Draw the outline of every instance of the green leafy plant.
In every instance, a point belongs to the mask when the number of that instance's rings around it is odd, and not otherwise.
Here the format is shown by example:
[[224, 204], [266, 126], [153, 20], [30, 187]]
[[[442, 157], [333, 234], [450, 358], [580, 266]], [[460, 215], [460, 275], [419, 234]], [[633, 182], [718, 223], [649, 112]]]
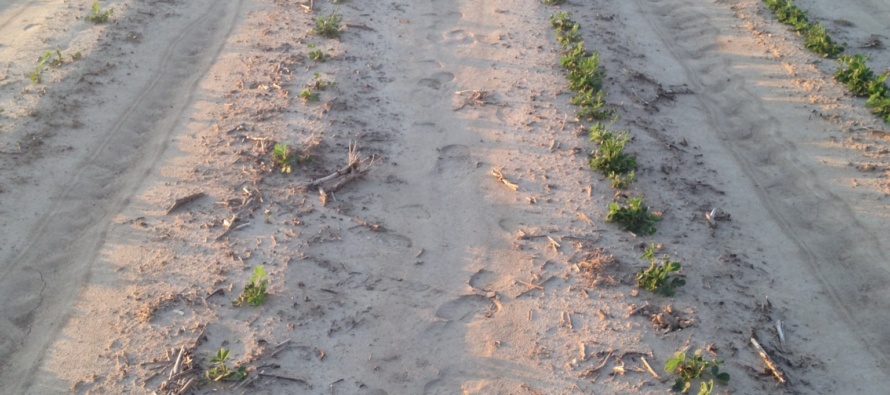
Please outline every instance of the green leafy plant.
[[779, 21], [791, 27], [794, 31], [799, 33], [804, 36], [806, 48], [825, 57], [833, 58], [841, 54], [844, 50], [844, 45], [835, 43], [827, 34], [823, 26], [817, 23], [813, 23], [809, 20], [805, 11], [793, 4], [793, 0], [763, 0], [767, 6], [774, 14]]
[[291, 173], [292, 169], [295, 159], [293, 154], [286, 144], [280, 143], [276, 143], [273, 148], [271, 156], [274, 163], [280, 168], [282, 173]]
[[32, 82], [36, 84], [41, 82], [42, 71], [46, 67], [58, 68], [65, 63], [59, 48], [54, 51], [50, 50], [45, 51], [40, 57], [37, 65], [34, 71], [29, 76]]
[[564, 3], [566, 1], [564, 0], [542, 0], [543, 3], [547, 5], [560, 5]]
[[626, 204], [622, 205], [616, 202], [609, 203], [609, 211], [605, 219], [608, 222], [614, 222], [620, 224], [624, 229], [635, 233], [648, 234], [654, 234], [656, 231], [654, 224], [661, 219], [649, 211], [648, 207], [643, 205], [643, 196], [634, 198], [629, 198]]
[[308, 55], [311, 60], [318, 62], [324, 62], [328, 59], [328, 55], [323, 52], [323, 51], [319, 49], [308, 52]]
[[606, 108], [605, 92], [589, 89], [580, 91], [569, 101], [573, 104], [579, 106], [576, 116], [580, 119], [587, 120], [602, 120], [610, 118], [614, 115], [614, 110]]
[[301, 91], [299, 95], [301, 99], [305, 102], [315, 102], [319, 100], [319, 95], [312, 90], [312, 89], [308, 87], [301, 90]]
[[[881, 93], [875, 93], [870, 96], [866, 103], [871, 108], [872, 112], [883, 118], [884, 122], [890, 123], [890, 95], [887, 95], [886, 89]], [[880, 83], [883, 85], [883, 80], [887, 79], [887, 75], [883, 75]]]
[[803, 32], [806, 48], [814, 52], [829, 58], [834, 58], [844, 51], [844, 46], [836, 43], [828, 36], [824, 28], [821, 24], [810, 24]]
[[728, 384], [730, 377], [729, 373], [720, 372], [719, 367], [724, 361], [718, 359], [706, 360], [699, 349], [691, 356], [687, 358], [685, 350], [677, 353], [671, 358], [667, 360], [664, 368], [665, 372], [672, 373], [676, 373], [678, 376], [675, 383], [672, 387], [672, 391], [686, 393], [692, 385], [693, 381], [703, 377], [706, 373], [711, 379], [700, 383], [699, 395], [710, 395], [714, 385], [714, 381], [720, 384], [724, 385]]
[[317, 48], [315, 44], [309, 42], [308, 46], [311, 51], [309, 51], [308, 56], [310, 59], [316, 62], [325, 62], [330, 56], [320, 49]]
[[655, 255], [655, 244], [649, 244], [641, 258], [646, 259], [651, 263], [649, 267], [640, 271], [636, 276], [638, 287], [658, 294], [663, 296], [670, 297], [675, 294], [676, 288], [685, 285], [685, 280], [671, 275], [671, 274], [680, 270], [681, 264], [678, 262], [671, 261], [669, 256], [665, 254], [661, 257], [661, 262], [657, 262]]
[[247, 304], [250, 304], [254, 306], [259, 306], [264, 303], [268, 295], [266, 291], [268, 281], [266, 278], [266, 273], [263, 265], [260, 265], [255, 268], [253, 273], [248, 282], [239, 296], [233, 303], [236, 306], [243, 306]]
[[244, 379], [248, 376], [247, 368], [244, 366], [239, 366], [233, 370], [229, 369], [226, 364], [226, 360], [229, 355], [229, 350], [224, 348], [220, 348], [216, 355], [211, 358], [210, 362], [212, 367], [205, 372], [205, 379], [207, 382], [230, 381], [240, 381]]
[[91, 22], [95, 24], [103, 23], [107, 22], [109, 18], [113, 13], [113, 9], [102, 10], [100, 5], [98, 1], [94, 1], [92, 5], [89, 13], [86, 19]]
[[571, 19], [570, 13], [564, 11], [553, 14], [549, 17], [551, 25], [557, 32], [572, 30], [575, 26], [579, 25]]
[[322, 74], [315, 71], [313, 80], [309, 86], [310, 90], [319, 90], [323, 91], [333, 86], [337, 83], [331, 81], [327, 81], [322, 78]]
[[624, 150], [625, 145], [629, 138], [629, 131], [622, 131], [615, 133], [600, 128], [601, 124], [598, 123], [591, 128], [591, 141], [597, 143], [598, 147], [591, 155], [589, 163], [592, 169], [598, 171], [611, 180], [613, 188], [625, 188], [631, 183], [635, 177], [636, 159], [635, 155], [627, 154]]
[[601, 69], [597, 51], [587, 56], [582, 56], [572, 59], [571, 66], [568, 77], [570, 90], [579, 91], [585, 91], [589, 90], [595, 92], [601, 91], [604, 78], [605, 78], [605, 71]]
[[328, 17], [318, 17], [313, 31], [317, 34], [329, 38], [339, 38], [342, 31], [341, 25], [342, 21], [342, 17], [334, 10]]
[[870, 108], [872, 112], [879, 116], [886, 122], [890, 123], [890, 88], [887, 87], [886, 82], [888, 78], [888, 73], [877, 75], [866, 65], [867, 57], [860, 54], [850, 56], [846, 55], [839, 58], [840, 67], [834, 74], [836, 80], [846, 85], [854, 95], [861, 97], [867, 97], [866, 105]]
[[869, 85], [876, 79], [874, 72], [867, 66], [866, 62], [867, 58], [859, 53], [852, 56], [846, 55], [839, 57], [840, 68], [835, 72], [834, 76], [836, 80], [846, 85], [855, 96], [865, 97], [869, 96], [869, 90], [875, 88]]

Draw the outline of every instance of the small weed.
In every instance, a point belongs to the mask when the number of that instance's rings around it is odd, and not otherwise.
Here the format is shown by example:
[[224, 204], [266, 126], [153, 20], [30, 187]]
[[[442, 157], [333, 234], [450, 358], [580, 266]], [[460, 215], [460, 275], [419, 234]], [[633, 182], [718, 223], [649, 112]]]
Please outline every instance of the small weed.
[[678, 262], [671, 261], [668, 255], [663, 255], [660, 263], [656, 262], [655, 253], [655, 244], [649, 244], [641, 258], [649, 260], [650, 264], [648, 268], [641, 270], [636, 276], [638, 287], [653, 292], [662, 296], [670, 297], [674, 295], [676, 288], [685, 285], [685, 280], [670, 275], [680, 270], [681, 264]]
[[272, 153], [272, 159], [275, 164], [280, 168], [282, 173], [291, 173], [293, 164], [295, 162], [293, 154], [286, 144], [281, 143], [277, 143], [274, 147]]
[[558, 31], [557, 38], [557, 42], [564, 48], [568, 48], [577, 43], [581, 42], [582, 38], [579, 31], [580, 25], [576, 24], [569, 30], [565, 31]]
[[557, 31], [557, 33], [571, 30], [579, 25], [576, 22], [572, 20], [570, 14], [564, 11], [553, 14], [550, 17], [551, 26]]
[[310, 59], [316, 62], [324, 62], [328, 59], [328, 55], [323, 52], [322, 50], [318, 49], [319, 50], [309, 51], [308, 55]]
[[299, 95], [301, 99], [305, 102], [314, 102], [319, 101], [319, 95], [312, 90], [312, 89], [308, 87], [301, 90], [301, 91]]
[[248, 375], [247, 368], [242, 365], [231, 371], [227, 366], [225, 362], [228, 357], [229, 353], [228, 349], [221, 348], [210, 360], [212, 367], [205, 372], [205, 379], [207, 382], [230, 381], [240, 381], [245, 379]]
[[336, 83], [331, 81], [326, 81], [322, 78], [322, 74], [319, 72], [315, 72], [313, 82], [308, 86], [312, 90], [318, 90], [323, 91], [336, 85]]
[[564, 0], [542, 0], [542, 2], [546, 5], [560, 5], [564, 3], [566, 1]]
[[710, 395], [714, 385], [714, 380], [723, 385], [729, 384], [730, 376], [727, 372], [720, 372], [719, 367], [723, 362], [722, 360], [713, 359], [709, 361], [704, 358], [700, 349], [695, 351], [694, 355], [688, 358], [685, 351], [680, 351], [673, 357], [667, 360], [664, 368], [665, 372], [678, 374], [675, 384], [672, 387], [672, 391], [686, 393], [691, 387], [693, 381], [700, 378], [705, 374], [709, 375], [711, 379], [707, 381], [702, 380], [698, 394], [701, 395]]
[[266, 291], [268, 281], [266, 278], [266, 273], [263, 265], [259, 265], [255, 269], [248, 282], [239, 296], [233, 303], [236, 306], [243, 306], [247, 304], [250, 304], [254, 306], [259, 306], [264, 303], [268, 295]]
[[626, 205], [621, 205], [615, 202], [610, 203], [609, 210], [605, 219], [608, 222], [614, 222], [622, 225], [623, 229], [636, 233], [646, 234], [650, 235], [656, 233], [655, 223], [661, 219], [653, 213], [649, 212], [648, 207], [643, 205], [643, 196], [628, 199]]
[[109, 18], [113, 13], [113, 9], [102, 10], [100, 5], [98, 1], [94, 1], [91, 7], [90, 12], [86, 18], [89, 21], [95, 24], [103, 23], [107, 22]]
[[82, 55], [81, 52], [77, 51], [74, 55], [71, 55], [71, 60], [72, 62], [75, 61], [82, 59]]
[[65, 63], [59, 48], [54, 51], [50, 50], [45, 51], [40, 57], [37, 65], [34, 71], [30, 75], [31, 81], [36, 84], [41, 82], [41, 76], [44, 68], [48, 66], [54, 68], [60, 67]]
[[332, 11], [328, 17], [318, 17], [313, 31], [317, 34], [327, 38], [339, 38], [342, 31], [341, 28], [342, 18], [336, 11]]
[[320, 49], [316, 47], [316, 45], [312, 43], [309, 43], [308, 46], [311, 51], [309, 51], [308, 56], [310, 59], [316, 62], [325, 62], [330, 56]]

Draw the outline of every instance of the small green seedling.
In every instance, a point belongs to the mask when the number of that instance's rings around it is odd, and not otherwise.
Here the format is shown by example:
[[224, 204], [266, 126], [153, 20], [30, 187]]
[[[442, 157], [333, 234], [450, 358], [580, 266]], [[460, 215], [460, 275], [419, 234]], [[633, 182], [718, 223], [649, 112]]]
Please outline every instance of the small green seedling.
[[31, 81], [36, 84], [41, 82], [41, 76], [44, 68], [48, 66], [54, 68], [60, 67], [64, 64], [64, 60], [58, 47], [55, 51], [49, 50], [45, 51], [40, 57], [37, 65], [34, 71], [30, 75]]
[[643, 196], [627, 199], [627, 204], [621, 205], [616, 202], [609, 203], [609, 211], [605, 219], [608, 222], [614, 222], [620, 224], [624, 229], [634, 233], [648, 234], [650, 235], [656, 233], [655, 223], [660, 220], [660, 217], [649, 211], [648, 207], [643, 205]]
[[698, 394], [701, 395], [710, 395], [714, 385], [715, 380], [722, 385], [728, 384], [731, 376], [725, 372], [720, 372], [719, 366], [724, 361], [715, 359], [707, 360], [702, 355], [701, 349], [695, 351], [694, 355], [688, 358], [685, 351], [680, 351], [673, 357], [667, 360], [664, 368], [665, 372], [671, 373], [675, 373], [679, 376], [672, 387], [672, 391], [686, 393], [691, 387], [694, 380], [701, 378], [704, 374], [708, 374], [712, 378], [707, 381], [702, 380]]
[[564, 0], [542, 0], [544, 4], [549, 5], [560, 5], [564, 3], [566, 1]]
[[212, 367], [205, 372], [205, 379], [207, 382], [230, 381], [240, 381], [244, 379], [248, 376], [247, 368], [243, 365], [238, 367], [234, 370], [230, 370], [227, 366], [225, 362], [228, 357], [229, 353], [228, 349], [221, 348], [210, 360]]
[[641, 258], [649, 260], [650, 264], [648, 268], [641, 270], [636, 276], [638, 288], [639, 287], [663, 296], [670, 297], [674, 295], [676, 288], [685, 285], [685, 280], [671, 275], [673, 273], [679, 271], [682, 265], [678, 262], [671, 261], [668, 255], [663, 255], [660, 263], [656, 261], [654, 244], [649, 244]]
[[313, 91], [310, 87], [309, 87], [302, 89], [299, 95], [301, 99], [305, 102], [315, 102], [319, 100], [319, 95]]
[[272, 159], [275, 164], [280, 168], [282, 173], [291, 173], [292, 169], [295, 159], [293, 154], [286, 144], [281, 143], [277, 143], [273, 148], [272, 155]]
[[309, 42], [308, 47], [313, 50], [308, 52], [308, 57], [312, 60], [316, 62], [325, 62], [330, 56], [320, 49], [317, 49], [315, 44]]
[[98, 1], [94, 1], [91, 7], [90, 13], [88, 15], [86, 19], [91, 22], [95, 24], [103, 23], [107, 22], [109, 18], [113, 13], [113, 9], [102, 10], [100, 5]]
[[316, 90], [323, 91], [334, 86], [337, 83], [330, 81], [326, 81], [322, 78], [322, 74], [319, 72], [314, 72], [314, 78], [312, 82], [308, 87], [312, 90]]
[[551, 25], [557, 32], [557, 33], [561, 32], [570, 31], [578, 25], [576, 22], [571, 19], [570, 13], [563, 11], [551, 15], [549, 19], [550, 19]]
[[250, 304], [254, 306], [259, 306], [264, 303], [268, 295], [266, 291], [268, 281], [266, 278], [266, 273], [263, 265], [259, 265], [254, 270], [253, 274], [250, 278], [248, 284], [245, 285], [243, 290], [236, 300], [232, 302], [236, 306], [243, 306], [247, 304]]
[[341, 25], [342, 21], [342, 17], [334, 10], [328, 17], [318, 17], [314, 29], [313, 28], [314, 33], [327, 38], [339, 38], [342, 31]]

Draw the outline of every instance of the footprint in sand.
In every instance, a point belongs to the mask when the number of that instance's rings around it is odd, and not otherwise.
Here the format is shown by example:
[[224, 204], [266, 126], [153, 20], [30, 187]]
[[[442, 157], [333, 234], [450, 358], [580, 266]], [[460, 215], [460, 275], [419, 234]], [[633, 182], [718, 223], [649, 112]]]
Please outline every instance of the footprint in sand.
[[443, 71], [434, 73], [429, 77], [420, 79], [416, 83], [416, 87], [412, 92], [412, 96], [416, 102], [425, 107], [430, 107], [437, 103], [440, 103], [448, 97], [444, 89], [455, 77], [453, 73]]
[[480, 269], [478, 272], [471, 276], [469, 281], [469, 285], [474, 288], [483, 291], [490, 291], [493, 284], [495, 280], [496, 274], [493, 272], [484, 269]]
[[446, 320], [452, 321], [471, 322], [476, 316], [490, 311], [493, 305], [489, 299], [481, 295], [465, 295], [453, 300], [445, 303], [436, 311], [436, 317]]
[[471, 173], [476, 167], [472, 161], [469, 147], [461, 144], [448, 145], [438, 149], [439, 155], [435, 168], [435, 173], [454, 178], [465, 176]]

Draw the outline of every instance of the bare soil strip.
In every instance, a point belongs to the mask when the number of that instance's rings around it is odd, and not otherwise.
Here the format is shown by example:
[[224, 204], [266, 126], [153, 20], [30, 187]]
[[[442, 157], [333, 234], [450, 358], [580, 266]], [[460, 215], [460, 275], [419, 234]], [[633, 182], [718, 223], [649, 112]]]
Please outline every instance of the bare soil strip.
[[[0, 0], [0, 36], [17, 38], [0, 42], [0, 109], [0, 210], [4, 241], [0, 255], [0, 393], [335, 393], [368, 394], [665, 393], [674, 379], [661, 368], [675, 352], [688, 348], [725, 361], [730, 393], [881, 393], [887, 364], [887, 237], [887, 129], [830, 77], [834, 64], [804, 51], [796, 36], [774, 20], [758, 1], [600, 0], [551, 8], [533, 0], [344, 2], [126, 0], [101, 4], [116, 9], [110, 24], [92, 25], [82, 19], [91, 2], [78, 0], [30, 7]], [[608, 101], [621, 117], [611, 128], [632, 132], [628, 149], [638, 156], [637, 182], [627, 194], [641, 194], [662, 216], [655, 236], [635, 236], [603, 222], [608, 204], [620, 196], [588, 166], [587, 125], [575, 119], [548, 16], [566, 10], [581, 24], [585, 47], [599, 51], [607, 76]], [[885, 35], [877, 2], [843, 6], [843, 16], [830, 1], [800, 1], [844, 42]], [[636, 289], [634, 274], [648, 264], [638, 257], [649, 242], [682, 263], [685, 285], [670, 299]], [[269, 298], [259, 307], [231, 305], [259, 264], [267, 271]], [[198, 385], [218, 350], [229, 350], [228, 368], [247, 367], [246, 380]], [[85, 56], [44, 72], [42, 84], [28, 82], [35, 55], [52, 48]], [[339, 40], [312, 34], [316, 19], [335, 12], [343, 18]], [[294, 159], [288, 174], [271, 157], [275, 144], [287, 144]], [[886, 51], [870, 45], [874, 70], [885, 68]], [[317, 103], [299, 98], [304, 89], [319, 95]], [[330, 55], [326, 61], [309, 59], [310, 50]]]

